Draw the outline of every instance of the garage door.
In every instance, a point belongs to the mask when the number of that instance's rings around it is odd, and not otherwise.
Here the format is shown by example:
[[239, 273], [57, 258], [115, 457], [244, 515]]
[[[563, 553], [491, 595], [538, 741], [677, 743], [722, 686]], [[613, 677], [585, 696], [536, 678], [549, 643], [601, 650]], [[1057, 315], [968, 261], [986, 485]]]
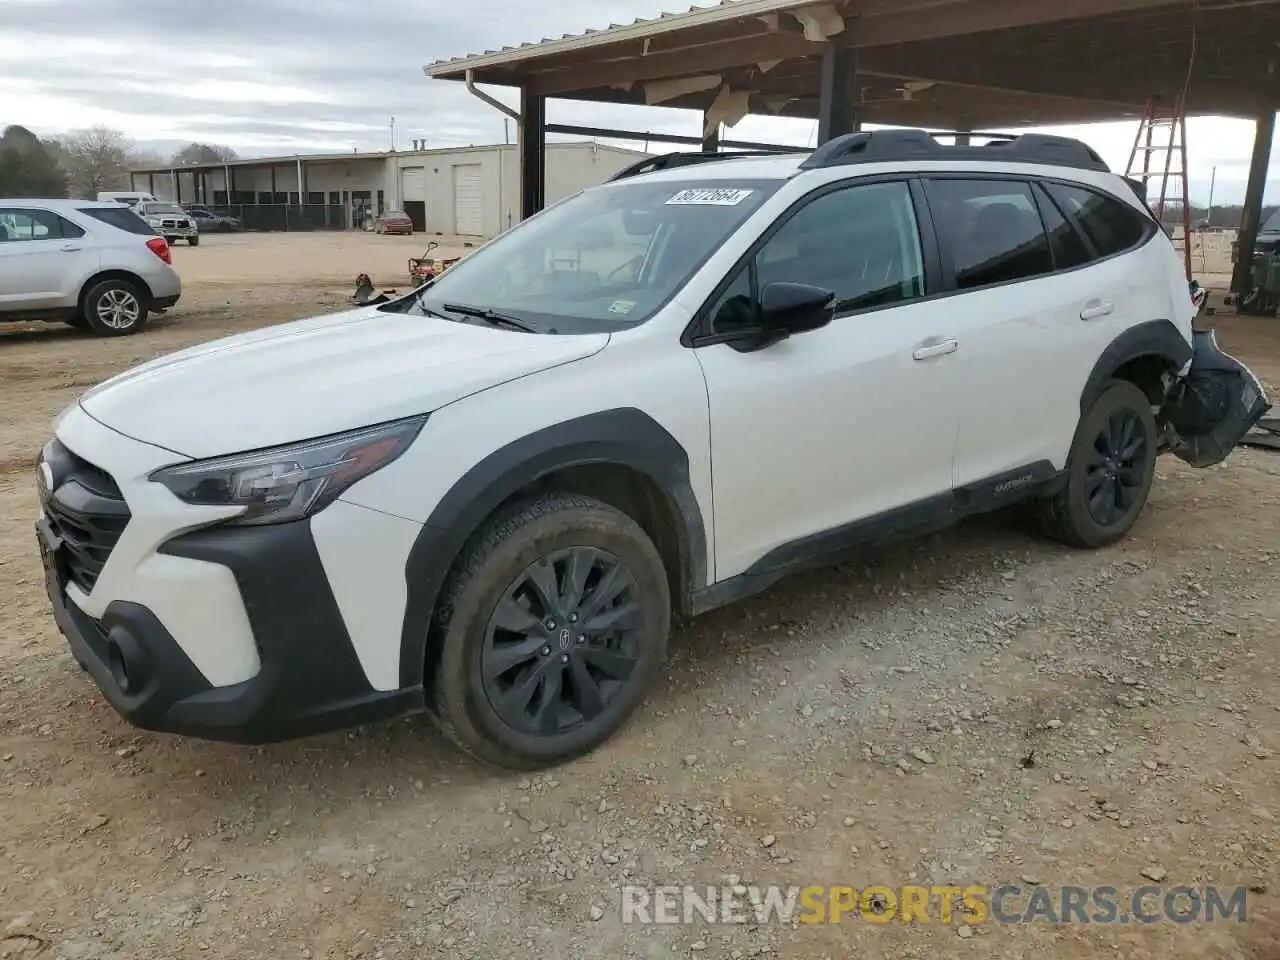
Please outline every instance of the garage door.
[[401, 200], [405, 202], [410, 201], [425, 201], [425, 181], [424, 168], [404, 168], [401, 173]]
[[480, 236], [482, 232], [482, 168], [479, 163], [453, 166], [455, 218], [455, 232], [460, 235], [469, 236]]
[[401, 190], [400, 194], [402, 207], [411, 220], [416, 231], [426, 230], [425, 215], [425, 193], [426, 189], [424, 168], [406, 168], [401, 171]]

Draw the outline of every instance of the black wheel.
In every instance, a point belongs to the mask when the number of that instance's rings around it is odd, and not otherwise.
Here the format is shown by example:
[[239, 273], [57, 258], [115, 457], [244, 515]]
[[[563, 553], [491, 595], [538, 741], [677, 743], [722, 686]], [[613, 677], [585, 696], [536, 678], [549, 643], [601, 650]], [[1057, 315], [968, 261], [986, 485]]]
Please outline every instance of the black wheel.
[[86, 294], [83, 301], [82, 316], [89, 329], [101, 336], [120, 336], [136, 332], [146, 323], [149, 307], [147, 295], [136, 285], [123, 279], [109, 279], [95, 284]]
[[200, 236], [191, 236], [188, 240], [190, 246], [194, 247], [199, 245]]
[[1040, 502], [1042, 526], [1051, 537], [1071, 546], [1097, 548], [1117, 541], [1129, 532], [1146, 503], [1154, 477], [1158, 445], [1158, 433], [1149, 398], [1133, 383], [1116, 380], [1108, 385], [1080, 422], [1069, 457], [1066, 484], [1054, 495]]
[[672, 616], [666, 571], [655, 547], [637, 522], [608, 505], [577, 495], [554, 494], [517, 506], [495, 517], [471, 542], [460, 567], [445, 592], [435, 623], [442, 641], [435, 677], [433, 711], [443, 731], [467, 752], [490, 763], [524, 770], [548, 766], [585, 754], [614, 734], [637, 708], [661, 669]]
[[77, 329], [87, 329], [88, 325], [83, 315], [78, 314], [65, 320], [65, 323], [70, 326]]

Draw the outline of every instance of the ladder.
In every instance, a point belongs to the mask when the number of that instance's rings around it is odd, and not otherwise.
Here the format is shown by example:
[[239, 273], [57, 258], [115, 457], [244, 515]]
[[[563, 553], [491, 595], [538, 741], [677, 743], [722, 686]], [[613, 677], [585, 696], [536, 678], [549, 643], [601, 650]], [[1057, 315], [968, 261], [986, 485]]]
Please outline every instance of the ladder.
[[[1188, 281], [1192, 278], [1192, 242], [1187, 161], [1186, 115], [1184, 100], [1179, 96], [1170, 101], [1160, 97], [1152, 97], [1147, 101], [1128, 164], [1127, 176], [1142, 183], [1146, 190], [1146, 199], [1160, 223], [1164, 225], [1166, 207], [1180, 207], [1185, 268]], [[1158, 183], [1158, 196], [1153, 199], [1152, 180]]]

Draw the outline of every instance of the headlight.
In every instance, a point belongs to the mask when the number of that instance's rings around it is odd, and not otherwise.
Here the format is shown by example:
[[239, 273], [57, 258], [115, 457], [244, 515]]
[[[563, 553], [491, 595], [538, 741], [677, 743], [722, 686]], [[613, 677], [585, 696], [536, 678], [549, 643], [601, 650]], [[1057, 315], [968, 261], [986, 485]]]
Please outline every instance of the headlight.
[[307, 517], [331, 503], [353, 484], [397, 459], [414, 440], [427, 419], [426, 415], [281, 447], [193, 462], [157, 470], [149, 478], [166, 486], [176, 496], [188, 504], [215, 506], [245, 506], [245, 512], [224, 522], [235, 525], [260, 525], [286, 522]]

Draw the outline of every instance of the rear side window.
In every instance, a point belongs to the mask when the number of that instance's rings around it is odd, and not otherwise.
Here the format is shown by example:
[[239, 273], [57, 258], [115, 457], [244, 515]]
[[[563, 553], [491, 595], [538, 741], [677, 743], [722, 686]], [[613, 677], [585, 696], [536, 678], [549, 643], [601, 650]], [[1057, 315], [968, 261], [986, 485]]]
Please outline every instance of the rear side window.
[[1145, 241], [1155, 228], [1149, 219], [1122, 201], [1082, 187], [1052, 183], [1046, 185], [1054, 200], [1065, 210], [1074, 216], [1093, 245], [1099, 257], [1108, 257], [1128, 250]]
[[109, 225], [133, 234], [146, 235], [157, 235], [150, 225], [131, 209], [126, 207], [91, 207], [89, 208], [79, 208], [78, 212], [91, 217]]
[[1040, 205], [1041, 214], [1050, 242], [1055, 268], [1059, 270], [1068, 270], [1083, 266], [1094, 259], [1084, 240], [1076, 229], [1041, 189], [1037, 187], [1036, 192]]
[[927, 181], [928, 198], [944, 252], [951, 258], [957, 289], [965, 290], [1028, 279], [1053, 272], [1054, 264], [1050, 244], [1030, 185], [1027, 181], [939, 179]]

